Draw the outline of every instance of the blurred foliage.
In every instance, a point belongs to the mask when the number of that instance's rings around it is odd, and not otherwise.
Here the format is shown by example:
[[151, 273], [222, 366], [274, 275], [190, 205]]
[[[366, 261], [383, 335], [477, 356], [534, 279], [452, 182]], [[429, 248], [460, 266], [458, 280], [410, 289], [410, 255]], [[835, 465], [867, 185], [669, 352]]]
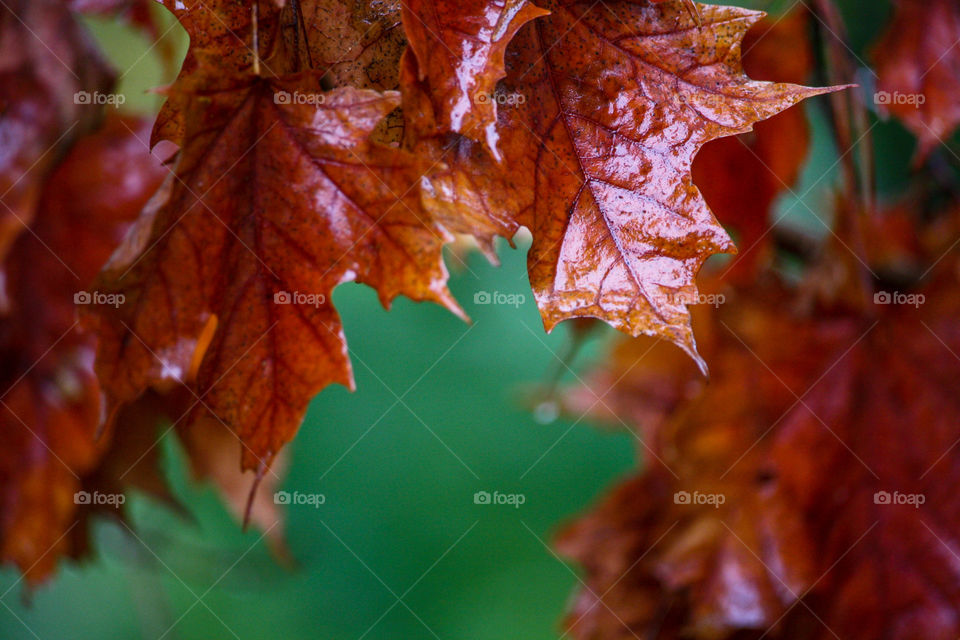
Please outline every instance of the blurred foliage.
[[[477, 254], [451, 259], [451, 288], [475, 322], [468, 326], [439, 307], [399, 300], [388, 314], [370, 289], [344, 284], [335, 294], [354, 356], [358, 392], [330, 387], [316, 398], [294, 444], [285, 490], [325, 494], [325, 505], [289, 507], [288, 537], [295, 564], [286, 569], [272, 559], [257, 531], [241, 532], [210, 488], [191, 483], [173, 437], [163, 443], [168, 472], [190, 513], [180, 515], [143, 497], [133, 501], [136, 537], [121, 523], [102, 521], [96, 536], [99, 558], [81, 566], [67, 564], [53, 583], [22, 599], [18, 575], [10, 569], [0, 573], [0, 638], [39, 638], [329, 638], [334, 640], [364, 638], [556, 639], [559, 620], [577, 578], [547, 547], [552, 532], [633, 467], [633, 444], [630, 434], [600, 432], [584, 421], [535, 419], [524, 391], [542, 383], [559, 367], [569, 381], [574, 375], [557, 362], [570, 344], [566, 326], [545, 336], [526, 278], [525, 245], [514, 251], [503, 244], [501, 268], [494, 268]], [[814, 131], [812, 151], [800, 183], [777, 204], [776, 220], [814, 236], [825, 234], [839, 164], [822, 98], [806, 106]], [[119, 91], [127, 96], [126, 110], [155, 113], [163, 97], [147, 91], [173, 79], [149, 37], [124, 25], [91, 18], [87, 22], [118, 69]], [[874, 122], [880, 194], [898, 192], [907, 183], [914, 140], [897, 122]], [[868, 48], [890, 16], [889, 1], [845, 0], [839, 3], [848, 24], [851, 50], [863, 63], [860, 91], [873, 92]], [[157, 6], [161, 34], [176, 52], [176, 68], [187, 47], [181, 28]], [[525, 494], [521, 508], [474, 504], [473, 493], [482, 490]], [[473, 304], [478, 291], [525, 295], [521, 307]], [[596, 355], [610, 331], [596, 330], [572, 366], [577, 372]], [[796, 4], [795, 0], [739, 2], [778, 15]]]

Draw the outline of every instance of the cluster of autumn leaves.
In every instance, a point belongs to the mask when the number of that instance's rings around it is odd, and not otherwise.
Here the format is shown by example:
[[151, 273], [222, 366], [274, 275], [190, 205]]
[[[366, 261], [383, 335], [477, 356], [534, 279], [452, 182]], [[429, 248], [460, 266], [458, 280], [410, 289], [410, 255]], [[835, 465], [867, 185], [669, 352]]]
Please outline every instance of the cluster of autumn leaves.
[[[960, 8], [955, 2], [901, 0], [884, 34], [873, 46], [877, 111], [893, 113], [919, 139], [908, 191], [877, 204], [872, 191], [870, 129], [855, 128], [867, 120], [852, 91], [832, 99], [831, 119], [840, 149], [841, 179], [833, 210], [811, 212], [832, 222], [824, 240], [812, 243], [771, 226], [773, 197], [791, 187], [807, 147], [807, 126], [797, 108], [757, 126], [754, 135], [707, 145], [694, 164], [693, 176], [722, 223], [740, 232], [740, 255], [732, 264], [704, 271], [699, 282], [709, 303], [693, 311], [698, 345], [710, 368], [709, 381], [672, 345], [644, 338], [620, 340], [601, 364], [563, 398], [568, 411], [635, 432], [641, 469], [612, 490], [598, 506], [559, 533], [557, 547], [585, 568], [585, 579], [565, 622], [569, 635], [585, 639], [670, 638], [857, 638], [953, 638], [960, 632], [960, 590], [957, 477], [960, 472], [960, 295], [957, 166], [948, 142], [958, 123]], [[744, 45], [746, 66], [753, 76], [802, 79], [811, 71], [806, 16], [794, 14], [749, 35], [762, 39]], [[838, 47], [844, 33], [830, 2], [819, 2], [813, 27], [820, 32], [832, 70], [860, 66]]]
[[[398, 295], [435, 302], [465, 316], [447, 288], [442, 248], [456, 234], [471, 234], [494, 260], [494, 238], [530, 228], [529, 276], [547, 330], [567, 318], [596, 317], [636, 337], [618, 346], [583, 411], [601, 406], [642, 433], [644, 471], [564, 535], [560, 545], [588, 569], [587, 586], [570, 619], [570, 630], [583, 639], [692, 631], [709, 638], [797, 619], [807, 638], [824, 634], [807, 616], [841, 628], [880, 605], [870, 570], [897, 582], [903, 557], [924, 553], [925, 566], [894, 615], [947, 619], [940, 593], [952, 575], [930, 538], [951, 539], [942, 522], [862, 501], [884, 487], [927, 492], [927, 508], [949, 518], [949, 491], [932, 489], [949, 472], [959, 332], [951, 318], [953, 209], [904, 206], [879, 212], [862, 177], [839, 194], [832, 242], [800, 257], [808, 264], [802, 285], [784, 282], [772, 267], [780, 250], [769, 216], [776, 197], [798, 178], [810, 133], [798, 108], [760, 124], [749, 138], [729, 138], [811, 96], [834, 90], [800, 87], [814, 67], [809, 15], [798, 13], [749, 31], [761, 16], [747, 10], [682, 1], [352, 0], [163, 0], [190, 36], [190, 48], [155, 124], [114, 117], [74, 96], [110, 92], [112, 75], [78, 22], [79, 11], [114, 12], [150, 29], [146, 0], [17, 0], [0, 15], [0, 103], [6, 136], [0, 166], [0, 255], [3, 259], [0, 336], [4, 357], [0, 428], [9, 444], [0, 457], [0, 561], [16, 564], [34, 584], [49, 575], [61, 554], [82, 552], [88, 506], [75, 503], [76, 491], [121, 492], [132, 486], [168, 498], [155, 466], [158, 420], [165, 415], [179, 434], [196, 473], [213, 478], [236, 511], [262, 523], [276, 520], [268, 490], [282, 447], [295, 435], [311, 397], [332, 382], [353, 386], [348, 345], [330, 295], [338, 284], [352, 280], [373, 286], [386, 306]], [[883, 90], [930, 95], [922, 108], [889, 105], [921, 137], [921, 161], [958, 121], [957, 104], [942, 87], [956, 85], [956, 55], [925, 60], [931, 44], [917, 33], [960, 34], [954, 2], [902, 0], [899, 19], [911, 27], [889, 32], [879, 68]], [[706, 258], [735, 248], [707, 205], [739, 236], [741, 252], [730, 269], [705, 278], [705, 292], [726, 296], [720, 311], [701, 314], [695, 343], [688, 307], [702, 298], [694, 280]], [[927, 291], [923, 310], [872, 303], [890, 282]], [[838, 141], [852, 142], [858, 130], [836, 114], [858, 108], [851, 98], [834, 99]], [[675, 492], [725, 495], [724, 504], [676, 503]], [[879, 542], [847, 551], [873, 519]], [[889, 571], [875, 562], [877, 544], [897, 557]], [[258, 489], [251, 492], [241, 470], [254, 470]]]

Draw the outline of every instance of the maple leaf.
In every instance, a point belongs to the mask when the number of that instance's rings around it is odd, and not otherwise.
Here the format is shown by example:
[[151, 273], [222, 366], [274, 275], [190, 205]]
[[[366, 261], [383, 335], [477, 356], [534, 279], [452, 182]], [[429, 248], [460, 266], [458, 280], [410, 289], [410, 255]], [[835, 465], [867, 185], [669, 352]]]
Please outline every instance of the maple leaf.
[[[101, 274], [96, 289], [125, 296], [125, 305], [90, 309], [100, 340], [96, 367], [111, 407], [132, 401], [146, 389], [186, 380], [191, 369], [197, 369], [197, 416], [206, 411], [233, 429], [245, 443], [243, 466], [263, 473], [276, 453], [295, 434], [310, 398], [330, 382], [354, 386], [339, 316], [330, 301], [334, 287], [351, 279], [373, 286], [386, 306], [400, 293], [416, 300], [432, 300], [460, 312], [445, 286], [447, 276], [440, 250], [450, 236], [422, 213], [416, 186], [422, 171], [416, 158], [399, 150], [371, 144], [367, 139], [376, 124], [399, 103], [399, 95], [346, 88], [323, 93], [315, 73], [284, 80], [247, 76], [246, 85], [196, 102], [173, 183]], [[277, 98], [307, 89], [312, 81], [317, 100], [311, 104]], [[209, 341], [209, 348], [197, 348], [198, 341]]]
[[924, 160], [931, 150], [952, 134], [960, 120], [960, 53], [955, 45], [957, 33], [960, 28], [960, 7], [951, 0], [899, 0], [889, 28], [875, 46], [874, 53], [878, 78], [876, 101], [879, 107], [896, 115], [919, 140], [917, 159]]
[[465, 2], [446, 0], [410, 0], [403, 4], [403, 21], [411, 52], [416, 56], [420, 82], [425, 83], [439, 119], [437, 123], [443, 130], [461, 133], [475, 140], [485, 141], [489, 149], [498, 158], [496, 122], [497, 96], [495, 91], [497, 82], [505, 76], [504, 59], [507, 45], [524, 23], [549, 13], [523, 0], [470, 0]]
[[[763, 449], [753, 446], [778, 415], [759, 404], [789, 406], [790, 392], [757, 361], [756, 356], [724, 332], [733, 315], [738, 321], [737, 328], [763, 337], [770, 350], [759, 355], [768, 358], [785, 344], [807, 344], [808, 333], [782, 314], [765, 314], [766, 306], [781, 308], [786, 300], [783, 290], [768, 287], [749, 299], [728, 299], [718, 320], [705, 311], [698, 320], [702, 347], [711, 364], [712, 376], [707, 385], [677, 348], [651, 339], [627, 340], [619, 345], [609, 373], [616, 381], [613, 387], [596, 386], [608, 392], [600, 418], [634, 407], [633, 412], [623, 414], [640, 434], [645, 474], [621, 486], [590, 515], [561, 535], [559, 549], [596, 570], [567, 621], [577, 637], [627, 638], [658, 626], [664, 601], [682, 593], [664, 625], [678, 632], [680, 628], [696, 631], [695, 637], [720, 637], [736, 629], [766, 629], [816, 577], [800, 518], [772, 496], [763, 469]], [[808, 360], [783, 358], [778, 364], [790, 363], [795, 372], [787, 384], [817, 372]], [[611, 528], [609, 536], [632, 541], [629, 545], [597, 544], [596, 538]], [[605, 602], [596, 598], [618, 584], [624, 589]], [[697, 502], [696, 496], [715, 498], [709, 502]], [[617, 618], [633, 621], [624, 627]], [[642, 553], [644, 561], [631, 567]], [[590, 629], [606, 629], [591, 636]]]
[[[504, 159], [499, 177], [483, 177], [484, 182], [510, 185], [516, 190], [500, 200], [513, 206], [515, 220], [531, 229], [534, 240], [528, 259], [530, 279], [548, 331], [565, 318], [588, 316], [600, 318], [629, 333], [667, 336], [699, 361], [685, 303], [697, 297], [693, 279], [705, 259], [714, 253], [734, 251], [732, 243], [713, 217], [689, 175], [693, 157], [707, 141], [748, 131], [754, 122], [771, 116], [805, 98], [833, 90], [748, 80], [740, 65], [740, 43], [745, 32], [761, 18], [759, 13], [736, 8], [701, 5], [697, 15], [681, 3], [624, 2], [613, 5], [582, 2], [542, 2], [550, 13], [523, 26], [508, 50], [502, 93], [509, 105], [499, 109], [499, 127], [512, 133], [499, 147]], [[461, 203], [478, 200], [457, 192], [465, 182], [451, 179], [453, 187], [433, 189], [437, 198], [449, 193]], [[488, 166], [481, 160], [478, 166], [461, 169], [468, 174], [484, 176]], [[461, 164], [477, 156], [464, 153]]]
[[[31, 228], [16, 241], [5, 264], [11, 272], [9, 310], [0, 322], [0, 353], [5, 364], [0, 391], [0, 428], [5, 438], [4, 454], [0, 458], [0, 484], [5, 488], [0, 501], [0, 562], [17, 564], [31, 586], [49, 577], [63, 552], [79, 558], [89, 552], [87, 519], [93, 514], [124, 518], [125, 507], [91, 502], [77, 504], [75, 493], [119, 495], [135, 487], [183, 513], [183, 507], [174, 499], [159, 468], [159, 427], [163, 420], [181, 419], [194, 396], [184, 390], [164, 396], [146, 394], [120, 412], [110, 429], [98, 434], [101, 423], [101, 390], [93, 370], [96, 335], [81, 332], [75, 320], [76, 302], [85, 303], [83, 292], [168, 172], [143, 143], [151, 128], [145, 120], [109, 116], [102, 129], [77, 141], [43, 186], [37, 216]], [[279, 557], [285, 557], [282, 529], [272, 495], [277, 471], [250, 493], [251, 479], [243, 477], [236, 464], [239, 441], [225, 442], [220, 431], [201, 425], [189, 433], [180, 432], [191, 466], [198, 478], [211, 479], [235, 516], [242, 520], [251, 495], [249, 522], [269, 532], [268, 540]], [[115, 180], [116, 167], [124, 167], [124, 180]], [[226, 456], [235, 462], [231, 468], [218, 461]], [[89, 297], [91, 304], [103, 299], [99, 293]]]
[[[817, 542], [818, 574], [822, 578], [809, 595], [810, 606], [832, 632], [871, 640], [890, 637], [905, 638], [918, 632], [925, 637], [951, 637], [960, 632], [960, 616], [954, 591], [959, 575], [955, 562], [957, 497], [951, 486], [960, 462], [955, 446], [958, 409], [952, 387], [960, 370], [955, 265], [941, 271], [926, 288], [909, 295], [926, 297], [918, 310], [903, 302], [889, 309], [873, 327], [857, 326], [859, 342], [840, 360], [838, 351], [828, 352], [837, 365], [824, 373], [799, 406], [788, 414], [769, 449], [781, 499], [805, 518], [808, 535]], [[815, 637], [825, 637], [831, 632], [820, 626]]]
[[[0, 485], [4, 488], [0, 502], [0, 561], [17, 564], [32, 585], [49, 575], [60, 553], [70, 549], [70, 539], [65, 536], [75, 518], [74, 492], [80, 489], [80, 477], [92, 471], [103, 453], [107, 439], [95, 440], [100, 420], [99, 387], [92, 368], [94, 336], [81, 334], [75, 321], [75, 297], [94, 276], [165, 173], [157, 160], [149, 155], [131, 130], [146, 134], [145, 122], [111, 120], [100, 132], [80, 139], [46, 182], [30, 232], [19, 235], [4, 264], [10, 272], [8, 313], [0, 321], [0, 350], [4, 364], [0, 402], [0, 429], [5, 437], [0, 463]], [[125, 167], [125, 180], [119, 181], [113, 177], [117, 166]]]
[[40, 195], [40, 187], [70, 142], [90, 127], [97, 115], [97, 107], [91, 104], [91, 94], [106, 91], [112, 82], [111, 73], [85, 31], [62, 2], [51, 0], [15, 0], [0, 7], [0, 110], [0, 134], [4, 146], [0, 163], [0, 261], [16, 237], [29, 225]]
[[783, 287], [761, 284], [736, 295], [720, 308], [701, 342], [714, 374], [709, 384], [698, 383], [695, 371], [680, 368], [664, 354], [648, 362], [650, 345], [638, 340], [623, 345], [610, 376], [625, 378], [610, 391], [612, 407], [637, 402], [656, 388], [677, 389], [669, 406], [648, 425], [634, 425], [642, 434], [647, 468], [561, 536], [559, 547], [588, 567], [587, 587], [567, 620], [573, 634], [583, 638], [625, 638], [659, 629], [706, 638], [734, 636], [748, 630], [793, 639], [839, 637], [905, 638], [921, 627], [924, 637], [951, 637], [958, 629], [956, 604], [943, 596], [958, 579], [952, 558], [957, 500], [948, 488], [958, 466], [954, 426], [960, 411], [949, 388], [960, 372], [957, 313], [955, 257], [948, 257], [925, 286], [888, 305], [881, 290], [875, 318], [835, 307], [802, 310]]

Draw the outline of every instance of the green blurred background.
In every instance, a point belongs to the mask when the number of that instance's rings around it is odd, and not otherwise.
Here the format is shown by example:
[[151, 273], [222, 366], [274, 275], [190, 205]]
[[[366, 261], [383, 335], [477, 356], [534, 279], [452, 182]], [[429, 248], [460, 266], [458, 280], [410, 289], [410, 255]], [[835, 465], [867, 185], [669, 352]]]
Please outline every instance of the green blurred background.
[[[517, 250], [501, 245], [502, 267], [494, 268], [478, 254], [451, 260], [451, 288], [474, 322], [469, 326], [439, 307], [400, 299], [389, 313], [381, 308], [371, 289], [345, 284], [334, 293], [353, 355], [358, 392], [329, 387], [314, 400], [294, 444], [284, 490], [324, 494], [322, 506], [296, 505], [288, 509], [287, 537], [297, 565], [286, 569], [275, 563], [258, 531], [241, 532], [210, 487], [189, 482], [181, 452], [172, 438], [164, 442], [165, 468], [190, 516], [182, 517], [142, 496], [130, 504], [136, 538], [117, 522], [99, 521], [94, 535], [99, 555], [83, 564], [65, 563], [54, 581], [27, 597], [14, 570], [0, 571], [0, 639], [114, 638], [371, 639], [557, 639], [561, 615], [576, 585], [576, 568], [564, 564], [546, 547], [558, 526], [583, 510], [635, 464], [633, 436], [596, 429], [595, 425], [552, 415], [549, 406], [530, 412], [529, 391], [562, 370], [566, 385], [577, 380], [560, 362], [570, 344], [565, 326], [545, 336], [526, 278], [524, 242]], [[802, 182], [779, 203], [784, 223], [822, 236], [836, 179], [837, 153], [831, 141], [821, 101], [806, 104], [816, 136]], [[118, 69], [127, 109], [153, 114], [161, 100], [145, 90], [170, 81], [149, 40], [124, 26], [101, 19], [88, 22]], [[881, 193], [892, 193], [905, 185], [914, 140], [897, 124], [889, 121], [875, 127]], [[841, 3], [856, 54], [866, 61], [867, 47], [889, 18], [889, 2], [854, 0]], [[572, 367], [580, 373], [601, 355], [612, 331], [600, 330], [586, 343]], [[474, 504], [476, 491], [524, 494], [523, 506]], [[520, 306], [474, 304], [474, 295], [482, 291], [525, 296]], [[182, 57], [186, 43], [179, 27], [165, 15], [161, 29]], [[798, 3], [789, 1], [742, 3], [776, 12]], [[863, 91], [873, 92], [866, 71]]]
[[[399, 300], [389, 313], [381, 308], [373, 291], [359, 285], [343, 285], [334, 294], [353, 354], [358, 392], [329, 387], [315, 399], [295, 442], [284, 490], [323, 494], [327, 501], [318, 508], [302, 505], [288, 508], [288, 540], [298, 566], [284, 570], [273, 561], [258, 532], [241, 533], [211, 488], [190, 484], [175, 441], [166, 442], [165, 453], [178, 494], [193, 514], [193, 523], [142, 497], [131, 504], [137, 540], [118, 524], [105, 522], [97, 528], [100, 557], [79, 567], [67, 564], [52, 584], [38, 590], [27, 608], [10, 596], [4, 600], [40, 638], [157, 638], [179, 619], [167, 638], [233, 638], [277, 638], [386, 639], [409, 638], [555, 638], [558, 619], [575, 583], [574, 575], [544, 547], [557, 523], [588, 507], [596, 495], [632, 465], [631, 436], [607, 433], [562, 418], [542, 425], [522, 405], [522, 387], [542, 381], [565, 347], [565, 330], [546, 337], [525, 278], [524, 252], [505, 249], [499, 270], [474, 253], [450, 286], [474, 321], [469, 326], [438, 306]], [[477, 291], [524, 294], [522, 307], [472, 304]], [[475, 491], [525, 494], [523, 506], [473, 504]], [[0, 638], [32, 638], [10, 612], [0, 611]], [[4, 590], [18, 578], [12, 571], [3, 572]]]

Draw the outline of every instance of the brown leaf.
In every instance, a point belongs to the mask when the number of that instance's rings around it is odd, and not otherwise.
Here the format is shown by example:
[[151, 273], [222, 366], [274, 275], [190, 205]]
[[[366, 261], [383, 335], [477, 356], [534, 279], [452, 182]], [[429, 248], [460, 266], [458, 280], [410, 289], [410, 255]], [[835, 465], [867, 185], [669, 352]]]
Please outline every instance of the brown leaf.
[[[0, 351], [4, 364], [0, 400], [0, 431], [5, 437], [0, 463], [0, 560], [17, 565], [32, 584], [50, 574], [60, 553], [69, 550], [71, 542], [66, 535], [76, 521], [74, 493], [81, 488], [81, 476], [93, 471], [108, 442], [94, 439], [100, 420], [99, 388], [92, 369], [94, 336], [81, 334], [76, 325], [76, 297], [96, 273], [165, 172], [134, 133], [145, 136], [148, 129], [144, 122], [112, 119], [102, 131], [79, 140], [44, 186], [31, 232], [20, 234], [4, 264], [9, 271], [10, 313], [0, 323]], [[125, 167], [125, 180], [114, 180], [116, 167]]]
[[960, 120], [960, 52], [955, 45], [960, 29], [960, 7], [952, 0], [898, 0], [896, 12], [886, 33], [875, 46], [874, 57], [879, 78], [875, 100], [879, 107], [896, 115], [919, 140], [917, 158], [922, 160], [938, 145], [952, 134]]
[[419, 71], [418, 80], [429, 87], [428, 92], [442, 130], [460, 133], [474, 140], [484, 142], [494, 155], [498, 158], [496, 120], [497, 102], [496, 83], [506, 75], [504, 60], [507, 45], [523, 24], [548, 13], [524, 0], [409, 0], [403, 4], [404, 28]]
[[[196, 386], [201, 402], [194, 417], [208, 411], [235, 430], [245, 444], [243, 467], [263, 472], [283, 445], [294, 435], [312, 396], [331, 382], [354, 386], [339, 316], [330, 302], [334, 287], [351, 279], [373, 286], [386, 306], [400, 293], [417, 300], [432, 300], [459, 311], [448, 291], [440, 249], [450, 236], [420, 211], [417, 183], [421, 172], [417, 159], [401, 150], [378, 146], [366, 140], [375, 126], [400, 101], [397, 94], [348, 89], [320, 92], [316, 74], [303, 74], [283, 81], [247, 76], [245, 85], [192, 103], [185, 146], [169, 191], [107, 266], [96, 288], [126, 296], [123, 306], [92, 308], [91, 320], [100, 336], [97, 369], [111, 408], [131, 402], [149, 387], [161, 388], [185, 379], [196, 361], [199, 365]], [[279, 98], [309, 91], [315, 103], [292, 102]], [[196, 344], [206, 333], [210, 348], [197, 350]]]

